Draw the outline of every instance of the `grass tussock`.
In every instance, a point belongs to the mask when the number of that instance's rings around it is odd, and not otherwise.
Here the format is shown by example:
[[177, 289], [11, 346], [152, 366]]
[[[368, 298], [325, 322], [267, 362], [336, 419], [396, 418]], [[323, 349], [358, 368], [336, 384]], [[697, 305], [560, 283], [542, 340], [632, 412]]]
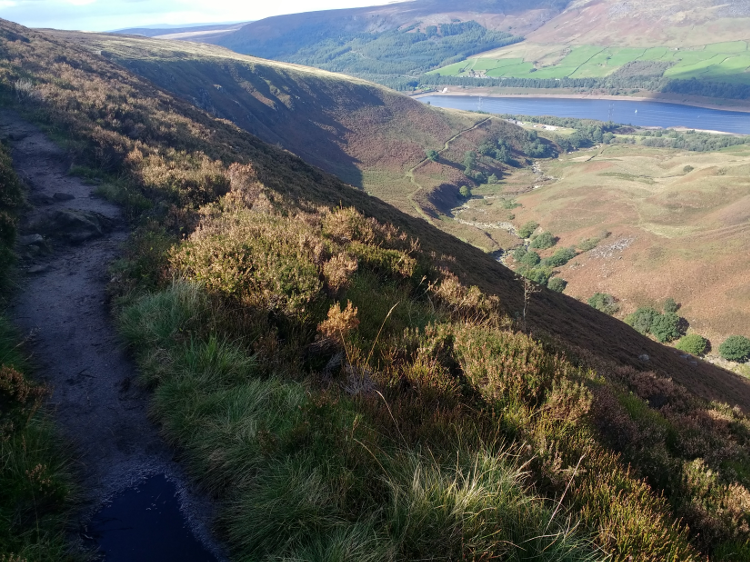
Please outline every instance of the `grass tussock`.
[[41, 410], [48, 389], [33, 383], [24, 373], [27, 367], [19, 346], [17, 335], [5, 318], [0, 317], [0, 467], [0, 559], [24, 561], [64, 561], [77, 559], [70, 554], [66, 534], [69, 507], [74, 496], [74, 486], [65, 452], [61, 450], [55, 429]]

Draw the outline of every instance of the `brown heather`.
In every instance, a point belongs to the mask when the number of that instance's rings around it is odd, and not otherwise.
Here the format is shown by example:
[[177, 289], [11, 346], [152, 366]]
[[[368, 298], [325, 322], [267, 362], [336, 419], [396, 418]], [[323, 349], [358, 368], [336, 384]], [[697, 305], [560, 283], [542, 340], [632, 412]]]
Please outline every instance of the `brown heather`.
[[[14, 81], [30, 78], [37, 93], [21, 107], [62, 136], [79, 164], [93, 167], [107, 183], [137, 191], [151, 206], [139, 214], [139, 231], [119, 272], [123, 330], [154, 390], [154, 411], [167, 437], [180, 447], [195, 477], [218, 498], [223, 514], [221, 530], [240, 559], [331, 557], [323, 541], [337, 538], [361, 559], [410, 560], [444, 554], [448, 559], [485, 560], [532, 556], [514, 548], [520, 545], [544, 559], [638, 561], [744, 560], [749, 558], [750, 422], [743, 411], [750, 403], [748, 389], [730, 376], [703, 364], [693, 368], [619, 322], [563, 296], [544, 291], [531, 296], [528, 314], [534, 336], [520, 331], [512, 318], [523, 306], [523, 288], [493, 259], [343, 184], [298, 159], [176, 99], [93, 53], [5, 22], [1, 28], [30, 40], [1, 40], [0, 76], [8, 98]], [[489, 476], [501, 473], [494, 463], [509, 463], [516, 476], [505, 489]], [[480, 489], [484, 477], [494, 491], [473, 503], [461, 495]], [[339, 337], [346, 357], [334, 362], [340, 346], [319, 346], [320, 337]], [[154, 327], [165, 317], [175, 322], [157, 336]], [[652, 357], [646, 373], [636, 358], [645, 351]]]

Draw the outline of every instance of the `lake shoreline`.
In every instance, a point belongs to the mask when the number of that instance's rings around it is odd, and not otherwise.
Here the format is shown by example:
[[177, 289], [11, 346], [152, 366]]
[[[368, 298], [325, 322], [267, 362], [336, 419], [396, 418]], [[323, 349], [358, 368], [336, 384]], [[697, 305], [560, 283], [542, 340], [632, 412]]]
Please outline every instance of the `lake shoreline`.
[[489, 92], [485, 89], [479, 88], [467, 91], [452, 91], [444, 92], [438, 91], [414, 95], [410, 96], [416, 99], [428, 96], [475, 97], [498, 98], [523, 98], [576, 99], [582, 99], [616, 101], [650, 102], [679, 105], [723, 111], [750, 113], [750, 105], [721, 105], [683, 99], [679, 100], [664, 96], [647, 97], [639, 96], [623, 96], [600, 94], [577, 94], [573, 93], [557, 94], [535, 93], [495, 93]]

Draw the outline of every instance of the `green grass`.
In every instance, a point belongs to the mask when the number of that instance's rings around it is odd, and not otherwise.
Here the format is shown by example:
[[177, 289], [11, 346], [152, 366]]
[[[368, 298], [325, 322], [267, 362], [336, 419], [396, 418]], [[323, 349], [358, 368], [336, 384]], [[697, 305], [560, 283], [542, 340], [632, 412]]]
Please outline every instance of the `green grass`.
[[[566, 78], [604, 78], [628, 63], [635, 61], [659, 61], [673, 63], [672, 67], [666, 70], [664, 77], [679, 79], [699, 78], [708, 80], [738, 83], [750, 83], [750, 56], [746, 42], [740, 41], [712, 44], [699, 49], [679, 50], [664, 47], [640, 48], [619, 47], [575, 46], [554, 66], [535, 68], [532, 61], [525, 61], [512, 54], [507, 58], [473, 58], [429, 72], [446, 76], [468, 76], [468, 70], [484, 71], [487, 76], [543, 79]], [[510, 47], [509, 51], [515, 54], [516, 48]]]
[[23, 373], [28, 367], [17, 335], [6, 318], [0, 316], [0, 468], [0, 559], [48, 562], [77, 560], [81, 557], [71, 554], [66, 535], [70, 509], [75, 497], [75, 488], [71, 475], [68, 451], [64, 450], [56, 431], [41, 409], [46, 390], [29, 380]]
[[[509, 560], [589, 561], [604, 559], [563, 511], [533, 492], [528, 473], [514, 454], [489, 443], [479, 444], [468, 430], [463, 437], [467, 442], [447, 451], [425, 449], [398, 433], [382, 432], [366, 398], [334, 390], [317, 392], [313, 380], [293, 381], [277, 375], [265, 376], [256, 359], [240, 347], [211, 335], [194, 334], [187, 340], [179, 336], [214, 323], [210, 317], [215, 313], [198, 286], [179, 282], [161, 293], [142, 297], [122, 312], [123, 335], [139, 353], [146, 382], [155, 386], [154, 411], [163, 424], [167, 436], [184, 450], [192, 470], [208, 490], [223, 497], [225, 531], [239, 559], [263, 559], [367, 561], [431, 559], [438, 553], [454, 560], [468, 555], [499, 556]], [[369, 322], [372, 311], [361, 316]], [[379, 311], [370, 319], [381, 320]]]

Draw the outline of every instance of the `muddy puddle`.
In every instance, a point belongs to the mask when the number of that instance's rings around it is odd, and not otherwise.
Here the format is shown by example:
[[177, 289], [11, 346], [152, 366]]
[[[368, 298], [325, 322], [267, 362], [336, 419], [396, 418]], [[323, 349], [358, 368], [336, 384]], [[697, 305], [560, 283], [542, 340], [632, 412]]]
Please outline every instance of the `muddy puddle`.
[[176, 486], [163, 475], [149, 477], [137, 485], [116, 496], [94, 515], [83, 535], [90, 546], [96, 549], [104, 562], [160, 562], [170, 560], [185, 562], [217, 562], [217, 558], [210, 553], [193, 534], [180, 506], [180, 500]]

